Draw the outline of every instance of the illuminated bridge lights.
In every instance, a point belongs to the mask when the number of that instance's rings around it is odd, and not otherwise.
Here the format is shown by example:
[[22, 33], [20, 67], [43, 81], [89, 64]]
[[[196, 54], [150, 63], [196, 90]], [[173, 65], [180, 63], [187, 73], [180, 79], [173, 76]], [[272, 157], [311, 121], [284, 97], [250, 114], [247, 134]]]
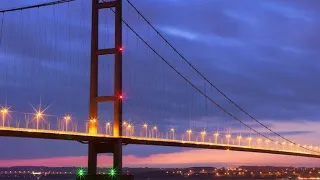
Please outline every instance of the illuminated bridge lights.
[[1, 113], [2, 119], [2, 127], [5, 127], [6, 119], [6, 118], [9, 114], [10, 117], [9, 113], [9, 109], [11, 108], [3, 107], [1, 105], [0, 115]]
[[68, 131], [68, 124], [71, 120], [71, 116], [69, 115], [64, 116], [63, 118], [65, 122], [65, 130]]
[[8, 114], [9, 110], [10, 109], [6, 108], [3, 107], [0, 111], [1, 114], [4, 115]]
[[36, 115], [37, 118], [42, 118], [43, 115], [42, 112], [37, 112]]
[[[249, 151], [263, 150], [267, 150], [271, 153], [285, 152], [294, 153], [298, 153], [303, 155], [308, 154], [316, 155], [320, 156], [319, 147], [320, 146], [294, 144], [289, 142], [272, 141], [271, 139], [265, 139], [248, 136], [247, 137], [239, 135], [237, 136], [231, 136], [231, 132], [217, 132], [209, 133], [204, 130], [200, 132], [189, 129], [180, 134], [175, 128], [171, 127], [164, 130], [160, 127], [155, 125], [152, 126], [145, 123], [139, 125], [135, 125], [124, 120], [122, 124], [123, 131], [126, 132], [120, 137], [126, 139], [131, 139], [136, 142], [143, 141], [142, 144], [150, 142], [154, 144], [160, 145], [163, 143], [177, 143], [177, 146], [185, 146], [189, 144], [193, 147], [200, 146], [209, 146], [203, 148], [210, 148], [210, 146], [216, 146], [213, 148], [223, 149], [227, 147], [232, 149], [237, 148], [242, 148]], [[74, 135], [81, 139], [81, 137], [98, 137], [113, 138], [117, 137], [113, 133], [114, 130], [111, 122], [105, 121], [104, 125], [105, 127], [98, 129], [98, 118], [91, 118], [87, 123], [86, 132], [79, 132], [73, 128], [71, 131], [66, 130], [69, 122], [71, 127], [73, 126], [72, 121], [72, 115], [66, 115], [61, 118], [63, 122], [66, 128], [61, 129], [59, 126], [56, 128], [44, 128], [34, 127], [30, 128], [26, 123], [26, 128], [20, 127], [10, 127], [10, 125], [0, 126], [0, 130], [16, 132], [47, 134], [70, 135]], [[32, 114], [35, 120], [44, 120], [43, 116], [47, 116], [40, 110], [36, 110], [36, 112]], [[0, 111], [0, 115], [10, 113], [9, 108], [2, 108]], [[41, 124], [38, 122], [34, 121], [34, 123]], [[11, 123], [14, 124], [18, 123]]]
[[71, 120], [71, 116], [70, 115], [66, 115], [64, 118], [64, 120], [69, 121]]
[[94, 135], [98, 133], [98, 126], [97, 119], [95, 118], [91, 118], [89, 121], [89, 127], [88, 128], [89, 134]]
[[[249, 151], [266, 150], [270, 151], [267, 153], [272, 153], [276, 154], [278, 153], [287, 152], [304, 155], [318, 155], [320, 158], [320, 153], [316, 153], [314, 152], [301, 150], [297, 151], [287, 148], [289, 149], [278, 149], [274, 148], [257, 146], [257, 147], [241, 145], [243, 146], [241, 146], [233, 144], [221, 144], [223, 143], [218, 144], [209, 142], [186, 141], [182, 140], [170, 139], [161, 138], [147, 137], [149, 138], [144, 137], [143, 133], [142, 133], [141, 137], [135, 136], [131, 136], [121, 137], [125, 139], [130, 139], [136, 141], [146, 141], [153, 142], [160, 145], [163, 143], [177, 143], [176, 146], [179, 146], [179, 144], [184, 145], [188, 144], [192, 145], [196, 145], [203, 146], [203, 145], [208, 146], [207, 149], [211, 146], [221, 147], [223, 149], [230, 150], [234, 150], [234, 148], [241, 148], [244, 150]], [[39, 129], [41, 130], [34, 129], [22, 128], [4, 127], [0, 127], [0, 131], [3, 130], [7, 130], [17, 132], [26, 132], [39, 133], [54, 134], [69, 135], [73, 135], [85, 137], [99, 137], [112, 138], [114, 137], [109, 135], [103, 134], [95, 134], [76, 132], [57, 131], [55, 130], [47, 130]]]

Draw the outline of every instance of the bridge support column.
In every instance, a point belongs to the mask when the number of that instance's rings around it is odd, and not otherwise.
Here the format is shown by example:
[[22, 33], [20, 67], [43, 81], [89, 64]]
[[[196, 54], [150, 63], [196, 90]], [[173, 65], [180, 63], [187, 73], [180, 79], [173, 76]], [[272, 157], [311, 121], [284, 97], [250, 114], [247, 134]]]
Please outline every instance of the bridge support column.
[[116, 168], [117, 171], [121, 171], [122, 173], [122, 140], [120, 139], [118, 140], [114, 143], [113, 149], [114, 147], [113, 154], [113, 167]]
[[124, 180], [134, 180], [134, 176], [132, 175], [124, 175], [122, 172], [122, 140], [120, 139], [114, 139], [106, 143], [96, 142], [89, 142], [88, 147], [88, 171], [87, 175], [81, 177], [77, 177], [77, 180], [84, 180], [82, 179], [91, 180], [105, 180], [112, 179], [116, 178], [109, 175], [101, 175], [97, 174], [97, 155], [100, 153], [112, 153], [113, 155], [113, 170], [114, 168], [116, 174], [114, 175], [118, 178], [115, 179]]
[[97, 171], [97, 156], [98, 152], [97, 154], [96, 144], [93, 142], [89, 142], [88, 145], [88, 175], [95, 175]]
[[[99, 179], [96, 174], [97, 172], [97, 153], [113, 153], [113, 168], [120, 174], [122, 174], [122, 142], [121, 138], [122, 134], [122, 102], [123, 98], [122, 93], [122, 50], [123, 52], [122, 43], [122, 0], [116, 0], [106, 1], [92, 0], [92, 11], [91, 54], [90, 84], [90, 98], [89, 119], [88, 130], [89, 134], [98, 134], [98, 103], [103, 102], [112, 102], [114, 107], [113, 136], [118, 137], [120, 139], [115, 139], [107, 143], [95, 142], [89, 142], [88, 155], [88, 174], [90, 177], [87, 178]], [[112, 53], [114, 56], [114, 92], [112, 96], [98, 96], [98, 60], [99, 55], [107, 55]], [[99, 49], [98, 45], [99, 39], [98, 40], [99, 34], [99, 10], [106, 8], [114, 8], [115, 14], [115, 48]], [[121, 176], [120, 179], [126, 179], [126, 176]]]

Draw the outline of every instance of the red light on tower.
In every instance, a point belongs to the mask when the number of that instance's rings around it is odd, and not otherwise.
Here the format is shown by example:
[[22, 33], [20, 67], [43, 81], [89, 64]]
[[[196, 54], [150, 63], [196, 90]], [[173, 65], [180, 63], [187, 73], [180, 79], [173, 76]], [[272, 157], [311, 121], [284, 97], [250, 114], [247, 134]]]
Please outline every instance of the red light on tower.
[[123, 47], [119, 47], [119, 51], [122, 52], [123, 51]]
[[123, 99], [123, 96], [121, 95], [120, 94], [119, 99]]

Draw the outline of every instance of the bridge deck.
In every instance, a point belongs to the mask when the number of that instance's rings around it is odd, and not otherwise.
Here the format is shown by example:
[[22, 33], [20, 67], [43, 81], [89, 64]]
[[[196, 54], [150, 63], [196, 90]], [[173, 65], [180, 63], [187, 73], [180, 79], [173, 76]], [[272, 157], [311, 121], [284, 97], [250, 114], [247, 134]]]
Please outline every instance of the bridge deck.
[[[262, 153], [274, 154], [296, 156], [305, 157], [320, 158], [320, 153], [318, 154], [307, 152], [293, 151], [272, 149], [258, 148], [254, 147], [233, 145], [219, 144], [204, 142], [184, 141], [180, 140], [176, 140], [153, 138], [149, 138], [137, 137], [131, 136], [133, 137], [120, 137], [125, 144], [150, 145], [160, 146], [183, 147], [192, 148], [209, 149], [213, 149], [233, 151], [253, 152]], [[103, 143], [104, 142], [109, 142], [115, 140], [120, 138], [102, 134], [92, 135], [87, 133], [71, 132], [60, 131], [50, 130], [41, 130], [22, 128], [16, 128], [0, 127], [0, 136], [9, 137], [33, 138], [46, 139], [64, 140], [77, 141], [94, 141]]]

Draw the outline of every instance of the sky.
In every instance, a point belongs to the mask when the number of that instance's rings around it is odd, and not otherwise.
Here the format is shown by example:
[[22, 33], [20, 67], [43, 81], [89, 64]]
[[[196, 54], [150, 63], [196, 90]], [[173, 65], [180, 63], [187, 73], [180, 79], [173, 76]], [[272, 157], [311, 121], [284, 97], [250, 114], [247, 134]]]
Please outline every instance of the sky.
[[[301, 144], [308, 144], [318, 145], [319, 130], [320, 125], [318, 108], [320, 103], [318, 96], [320, 85], [316, 83], [319, 76], [320, 39], [318, 35], [320, 28], [320, 2], [312, 0], [264, 0], [200, 0], [196, 2], [191, 0], [132, 0], [132, 2], [151, 23], [172, 43], [174, 47], [212, 82], [237, 103], [255, 117], [280, 134]], [[32, 105], [36, 107], [41, 103], [42, 107], [50, 106], [45, 113], [49, 115], [45, 118], [53, 127], [57, 127], [57, 120], [67, 113], [71, 114], [79, 129], [84, 130], [88, 112], [90, 43], [90, 3], [84, 0], [43, 8], [0, 14], [1, 25], [0, 56], [0, 104], [11, 106], [12, 114], [11, 126], [20, 122], [19, 126], [25, 126], [25, 112], [33, 113]], [[182, 135], [189, 127], [199, 132], [204, 129], [211, 133], [217, 130], [221, 132], [230, 131], [234, 134], [241, 133], [246, 136], [253, 133], [225, 114], [210, 101], [206, 100], [171, 69], [124, 25], [123, 30], [123, 65], [124, 119], [138, 125], [146, 122], [151, 125], [157, 125], [162, 132], [167, 132], [172, 126]], [[124, 149], [124, 166], [152, 166], [157, 167], [205, 165], [227, 166], [247, 164], [270, 165], [289, 165], [320, 166], [320, 161], [316, 159], [224, 151], [127, 145]], [[87, 146], [76, 142], [32, 139], [0, 138], [0, 166], [29, 165], [69, 166], [86, 165]], [[261, 132], [276, 140], [280, 140], [251, 120], [229, 103], [193, 71], [144, 21], [125, 1], [123, 9], [123, 19], [151, 45], [164, 58], [201, 90], [237, 117]], [[113, 76], [113, 60], [111, 56], [99, 58], [99, 95], [108, 95], [112, 94]], [[99, 48], [113, 47], [113, 12], [103, 11], [99, 23]], [[1, 0], [0, 5], [1, 9], [30, 5], [49, 1], [41, 0], [31, 0], [19, 1]], [[112, 119], [112, 105], [104, 104], [99, 107], [99, 118], [102, 126], [105, 121]], [[99, 156], [99, 165], [110, 165], [110, 155]]]

